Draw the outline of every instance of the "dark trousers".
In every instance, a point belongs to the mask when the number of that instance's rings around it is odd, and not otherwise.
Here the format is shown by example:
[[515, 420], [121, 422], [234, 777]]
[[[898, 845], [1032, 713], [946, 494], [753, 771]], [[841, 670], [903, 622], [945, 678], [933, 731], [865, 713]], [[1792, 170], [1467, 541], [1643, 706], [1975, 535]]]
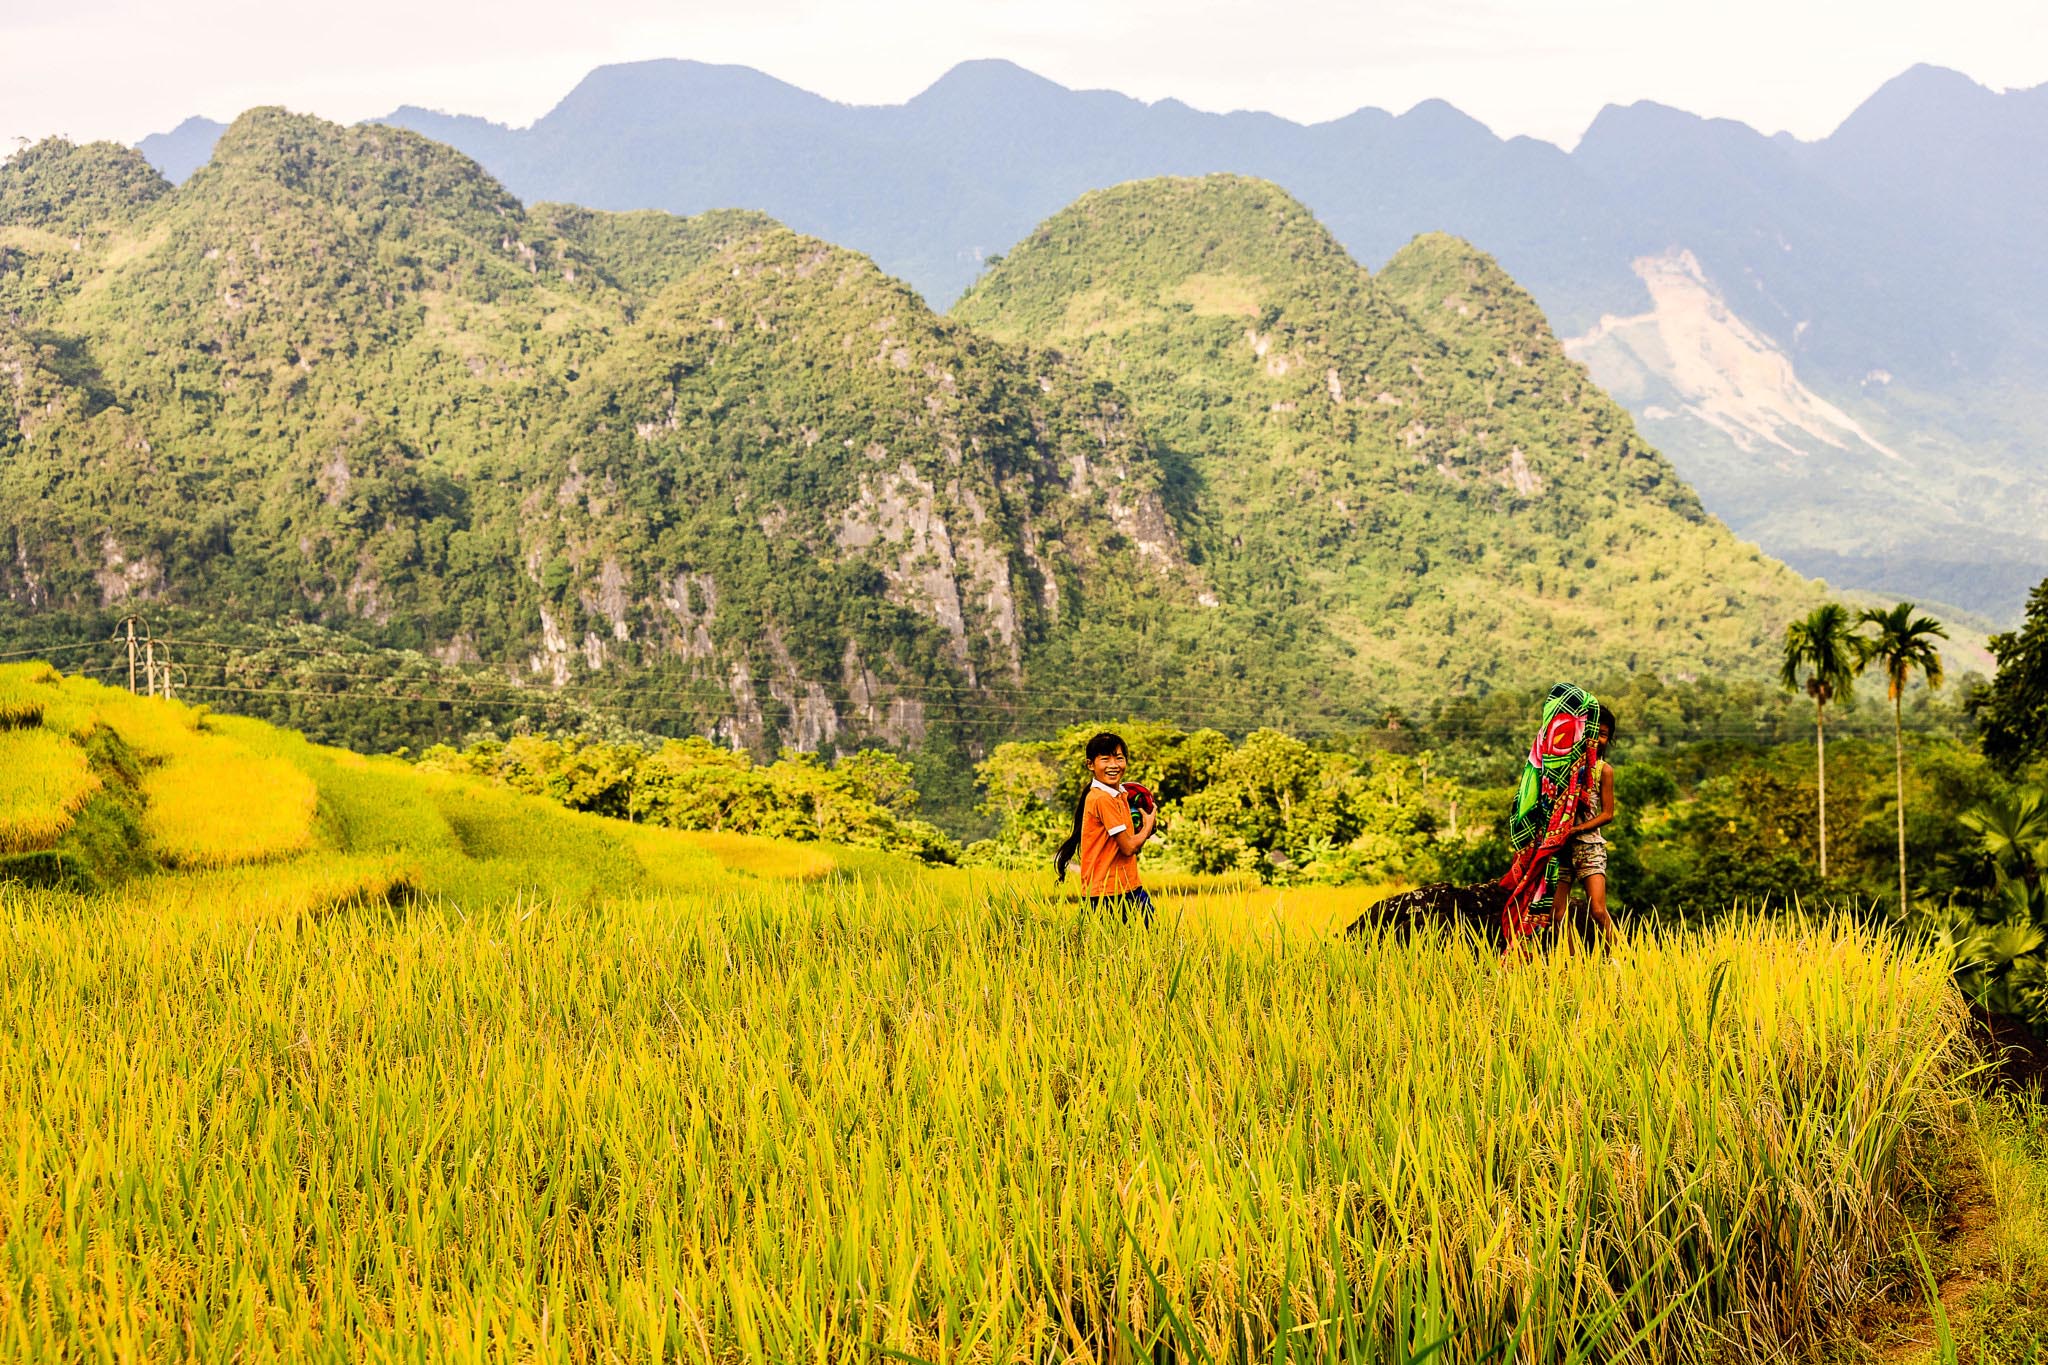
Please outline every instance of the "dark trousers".
[[1153, 915], [1153, 904], [1147, 892], [1142, 887], [1114, 895], [1086, 898], [1092, 909], [1099, 911], [1115, 910], [1126, 924], [1134, 911], [1140, 915], [1144, 924], [1149, 928]]

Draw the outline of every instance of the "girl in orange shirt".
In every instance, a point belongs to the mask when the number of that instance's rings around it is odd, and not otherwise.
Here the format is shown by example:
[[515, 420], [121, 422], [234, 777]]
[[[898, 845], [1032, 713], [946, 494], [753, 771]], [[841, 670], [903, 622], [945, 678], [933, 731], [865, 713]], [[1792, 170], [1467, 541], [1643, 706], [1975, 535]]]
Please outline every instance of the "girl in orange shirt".
[[1077, 804], [1072, 832], [1055, 854], [1056, 878], [1061, 880], [1078, 853], [1083, 895], [1098, 909], [1115, 908], [1126, 922], [1135, 909], [1149, 926], [1153, 906], [1139, 879], [1136, 855], [1156, 830], [1156, 811], [1148, 806], [1135, 816], [1122, 782], [1129, 762], [1124, 741], [1114, 733], [1102, 732], [1090, 738], [1084, 751], [1090, 779]]

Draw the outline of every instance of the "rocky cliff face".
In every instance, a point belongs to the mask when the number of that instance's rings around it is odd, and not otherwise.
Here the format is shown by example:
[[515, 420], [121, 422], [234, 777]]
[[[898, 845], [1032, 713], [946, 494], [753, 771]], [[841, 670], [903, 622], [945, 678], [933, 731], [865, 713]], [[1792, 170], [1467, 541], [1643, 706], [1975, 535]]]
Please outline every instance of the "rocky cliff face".
[[[989, 341], [941, 318], [863, 258], [745, 214], [686, 220], [552, 208], [530, 214], [468, 160], [411, 133], [256, 111], [229, 129], [209, 166], [168, 196], [158, 180], [117, 212], [101, 207], [76, 246], [29, 222], [0, 226], [39, 267], [62, 257], [65, 279], [20, 268], [9, 279], [36, 309], [0, 328], [0, 485], [7, 509], [0, 591], [18, 612], [87, 614], [140, 601], [319, 624], [571, 692], [660, 677], [670, 721], [764, 748], [920, 740], [937, 719], [975, 713], [986, 694], [1026, 687], [1045, 648], [1078, 630], [1099, 580], [1158, 603], [1200, 581], [1182, 555], [1148, 443], [1118, 395], [1050, 355]], [[84, 150], [49, 147], [28, 163], [44, 182], [71, 157], [88, 186], [108, 179]]]
[[1334, 675], [1391, 691], [1419, 673], [1455, 689], [1613, 661], [1656, 670], [1755, 667], [1779, 618], [1810, 599], [1814, 589], [1733, 537], [1564, 350], [1532, 299], [1486, 255], [1452, 237], [1429, 235], [1400, 250], [1376, 278], [1357, 265], [1304, 207], [1273, 185], [1238, 176], [1138, 182], [1086, 196], [1042, 225], [960, 301], [955, 315], [1000, 337], [1045, 337], [1127, 393], [1169, 464], [1181, 463], [1200, 496], [1188, 543], [1225, 603], [1251, 604], [1296, 626]]

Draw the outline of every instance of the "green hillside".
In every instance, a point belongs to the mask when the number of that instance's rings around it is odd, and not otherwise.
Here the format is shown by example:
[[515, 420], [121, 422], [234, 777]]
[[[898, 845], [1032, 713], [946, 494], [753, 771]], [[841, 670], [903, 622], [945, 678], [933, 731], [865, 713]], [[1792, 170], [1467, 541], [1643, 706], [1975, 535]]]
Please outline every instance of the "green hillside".
[[1188, 515], [1187, 550], [1232, 601], [1320, 618], [1358, 679], [1394, 690], [1461, 689], [1551, 673], [1584, 661], [1677, 674], [1756, 669], [1786, 617], [1813, 597], [1815, 588], [1732, 537], [1560, 347], [1533, 301], [1478, 250], [1442, 235], [1418, 239], [1371, 278], [1297, 202], [1264, 181], [1219, 177], [1141, 182], [1085, 196], [1001, 260], [953, 310], [966, 323], [998, 337], [1048, 341], [1131, 396]]
[[[28, 297], [0, 334], [0, 372], [13, 380], [0, 411], [1, 590], [19, 622], [186, 608], [226, 621], [303, 621], [553, 688], [600, 688], [651, 728], [713, 730], [764, 747], [878, 739], [910, 743], [987, 715], [985, 693], [1019, 686], [1040, 658], [1070, 668], [1080, 619], [1098, 649], [1142, 630], [1172, 634], [1167, 605], [1199, 591], [1160, 506], [1158, 469], [1112, 393], [1054, 360], [968, 334], [859, 257], [740, 213], [686, 220], [549, 206], [530, 214], [464, 157], [412, 134], [256, 110], [234, 124], [206, 169], [179, 188], [102, 220], [82, 250], [27, 222], [6, 225], [8, 288]], [[66, 158], [97, 184], [99, 151], [46, 146], [0, 171], [48, 183]], [[1159, 667], [1194, 658], [1192, 620]]]
[[459, 772], [325, 747], [261, 722], [129, 693], [35, 664], [0, 666], [0, 887], [23, 883], [76, 892], [114, 891], [138, 905], [170, 898], [235, 918], [320, 914], [342, 905], [399, 903], [426, 896], [479, 905], [534, 892], [581, 897], [731, 889], [758, 879], [803, 881], [845, 872], [906, 875], [914, 863], [875, 849], [671, 829], [584, 814]]
[[[1734, 542], [1558, 348], [1529, 299], [1467, 247], [1425, 241], [1369, 279], [1293, 201], [1257, 181], [1156, 182], [1087, 198], [1014, 254], [948, 319], [862, 257], [739, 211], [688, 219], [520, 204], [466, 157], [402, 129], [345, 128], [267, 108], [237, 120], [206, 167], [174, 191], [121, 149], [42, 143], [0, 171], [0, 635], [35, 645], [88, 641], [130, 609], [189, 624], [214, 652], [182, 655], [198, 694], [380, 748], [424, 739], [405, 718], [430, 704], [435, 739], [564, 699], [651, 732], [711, 734], [758, 751], [883, 743], [933, 753], [957, 781], [989, 743], [1107, 708], [1241, 731], [1271, 721], [1324, 730], [1369, 722], [1381, 704], [1582, 669], [1756, 670], [1807, 586]], [[331, 641], [409, 653], [366, 661]]]

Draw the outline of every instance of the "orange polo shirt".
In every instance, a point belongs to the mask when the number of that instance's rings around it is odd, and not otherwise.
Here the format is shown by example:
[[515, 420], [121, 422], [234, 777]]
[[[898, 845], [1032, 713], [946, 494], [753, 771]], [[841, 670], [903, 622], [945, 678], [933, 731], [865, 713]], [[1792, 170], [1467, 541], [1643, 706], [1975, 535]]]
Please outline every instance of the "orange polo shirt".
[[1135, 827], [1126, 796], [1091, 779], [1083, 816], [1079, 855], [1080, 883], [1083, 894], [1090, 896], [1118, 895], [1140, 887], [1136, 855], [1121, 852], [1114, 835]]

